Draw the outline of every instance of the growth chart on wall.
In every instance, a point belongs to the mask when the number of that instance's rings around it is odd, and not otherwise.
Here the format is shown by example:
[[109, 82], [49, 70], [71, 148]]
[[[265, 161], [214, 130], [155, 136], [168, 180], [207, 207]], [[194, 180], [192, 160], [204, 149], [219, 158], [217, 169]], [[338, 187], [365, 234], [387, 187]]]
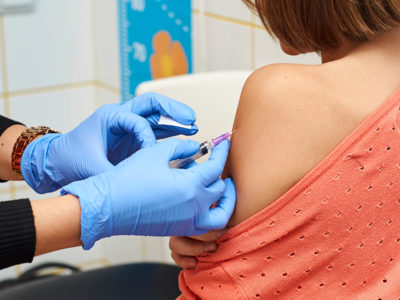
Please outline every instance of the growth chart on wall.
[[192, 71], [191, 23], [191, 0], [119, 0], [120, 57], [121, 75], [121, 92], [123, 101], [129, 100], [134, 96], [136, 87], [144, 81], [189, 73]]

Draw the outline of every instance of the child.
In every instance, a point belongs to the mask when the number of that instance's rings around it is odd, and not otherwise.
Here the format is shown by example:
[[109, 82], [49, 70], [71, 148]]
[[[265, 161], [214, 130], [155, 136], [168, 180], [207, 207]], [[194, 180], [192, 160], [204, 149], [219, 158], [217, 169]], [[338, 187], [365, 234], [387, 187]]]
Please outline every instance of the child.
[[[218, 240], [218, 251], [197, 257], [198, 262], [195, 270], [184, 270], [180, 277], [181, 299], [270, 299], [276, 297], [287, 299], [396, 299], [400, 297], [400, 33], [400, 0], [356, 0], [352, 1], [324, 0], [244, 0], [248, 5], [257, 11], [268, 31], [278, 38], [284, 51], [291, 55], [315, 51], [321, 54], [322, 64], [317, 66], [280, 64], [263, 67], [250, 76], [243, 89], [235, 120], [231, 151], [224, 175], [234, 177], [237, 193], [237, 205], [229, 225], [229, 231]], [[184, 254], [197, 253], [188, 246], [182, 251], [179, 244], [183, 245], [183, 238], [170, 241], [177, 262]]]

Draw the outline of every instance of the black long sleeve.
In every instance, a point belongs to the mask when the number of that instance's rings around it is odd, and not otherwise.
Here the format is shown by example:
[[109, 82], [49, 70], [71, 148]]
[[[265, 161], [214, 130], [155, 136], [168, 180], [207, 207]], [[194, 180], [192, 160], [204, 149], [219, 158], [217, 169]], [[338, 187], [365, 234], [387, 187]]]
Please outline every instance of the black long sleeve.
[[0, 269], [2, 269], [20, 263], [31, 262], [34, 256], [34, 251], [36, 243], [36, 234], [34, 224], [34, 219], [30, 202], [28, 199], [22, 199], [20, 200], [4, 201], [0, 202]]
[[9, 127], [13, 125], [18, 125], [16, 124], [23, 125], [22, 123], [15, 121], [1, 115], [0, 116], [0, 135]]
[[[5, 130], [9, 127], [13, 125], [18, 125], [16, 124], [23, 125], [22, 123], [15, 121], [1, 115], [0, 116], [0, 135], [2, 135]], [[2, 180], [0, 177], [0, 183], [3, 182], [7, 182], [7, 180]]]
[[[4, 201], [0, 201], [0, 269], [2, 269], [20, 263], [31, 262], [33, 258], [36, 242], [36, 234], [34, 224], [34, 219], [30, 202], [27, 198], [22, 200]], [[0, 135], [9, 127], [20, 123], [0, 115]]]

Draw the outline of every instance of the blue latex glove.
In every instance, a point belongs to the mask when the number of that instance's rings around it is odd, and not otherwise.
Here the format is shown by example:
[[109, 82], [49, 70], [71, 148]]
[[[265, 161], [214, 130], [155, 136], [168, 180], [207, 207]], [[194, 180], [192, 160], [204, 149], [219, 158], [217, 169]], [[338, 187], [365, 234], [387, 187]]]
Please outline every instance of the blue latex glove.
[[[69, 193], [79, 197], [81, 208], [81, 239], [85, 249], [90, 249], [96, 241], [102, 238], [115, 235], [187, 236], [204, 234], [210, 230], [224, 228], [229, 219], [235, 206], [236, 196], [233, 181], [227, 178], [224, 183], [220, 178], [227, 156], [230, 142], [226, 141], [214, 148], [209, 160], [201, 164], [192, 164], [188, 169], [173, 169], [169, 168], [168, 162], [175, 159], [187, 157], [197, 152], [199, 148], [199, 143], [189, 140], [183, 141], [176, 139], [171, 139], [140, 150], [108, 172], [84, 180], [71, 183], [62, 189], [62, 194]], [[218, 201], [216, 208], [210, 207]]]
[[[161, 139], [181, 134], [188, 135], [195, 135], [198, 131], [198, 127], [194, 124], [196, 120], [196, 114], [190, 107], [182, 103], [161, 95], [154, 93], [146, 93], [123, 104], [123, 110], [135, 113], [145, 118], [149, 123], [157, 139]], [[122, 137], [118, 138], [112, 149], [108, 152], [108, 157], [111, 163], [116, 165], [139, 149], [132, 141], [136, 137], [131, 133], [127, 133]], [[161, 115], [169, 117], [181, 124], [186, 125], [191, 125], [191, 129], [173, 126], [163, 125], [158, 124]]]
[[[191, 108], [184, 104], [159, 94], [153, 93], [147, 93], [134, 99], [134, 101], [129, 101], [122, 105], [134, 113], [146, 118], [150, 124], [158, 140], [161, 139], [177, 135], [179, 134], [190, 135], [197, 133], [198, 129], [194, 123], [196, 120], [196, 114]], [[160, 115], [167, 116], [184, 125], [192, 125], [191, 129], [165, 125], [158, 125], [158, 121], [160, 120]]]
[[[197, 128], [194, 124], [196, 117], [192, 109], [186, 105], [163, 96], [152, 93], [148, 93], [135, 98], [123, 104], [111, 104], [102, 106], [93, 114], [73, 130], [65, 134], [49, 134], [36, 140], [29, 145], [24, 152], [21, 163], [21, 170], [25, 180], [36, 192], [41, 193], [52, 192], [73, 181], [80, 180], [105, 172], [141, 148], [154, 144], [156, 139], [179, 134], [191, 135], [197, 133]], [[167, 116], [185, 125], [193, 124], [192, 129], [187, 129], [169, 126], [157, 125], [161, 114]]]

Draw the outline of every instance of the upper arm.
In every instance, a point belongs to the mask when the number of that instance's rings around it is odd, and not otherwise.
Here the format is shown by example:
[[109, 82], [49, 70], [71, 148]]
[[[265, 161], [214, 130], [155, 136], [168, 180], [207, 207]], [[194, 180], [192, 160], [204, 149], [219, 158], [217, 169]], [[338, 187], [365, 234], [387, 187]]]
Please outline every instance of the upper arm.
[[303, 147], [298, 151], [294, 151], [298, 145], [307, 144], [308, 127], [304, 117], [304, 101], [299, 101], [299, 98], [307, 97], [307, 92], [304, 92], [298, 75], [290, 66], [282, 65], [272, 65], [259, 70], [251, 75], [243, 88], [233, 127], [235, 131], [231, 139], [231, 149], [224, 175], [232, 177], [235, 183], [237, 194], [237, 201], [236, 208], [229, 225], [235, 225], [259, 211], [278, 198], [298, 180], [298, 175], [303, 171], [299, 160], [304, 160], [304, 154], [307, 149]]

